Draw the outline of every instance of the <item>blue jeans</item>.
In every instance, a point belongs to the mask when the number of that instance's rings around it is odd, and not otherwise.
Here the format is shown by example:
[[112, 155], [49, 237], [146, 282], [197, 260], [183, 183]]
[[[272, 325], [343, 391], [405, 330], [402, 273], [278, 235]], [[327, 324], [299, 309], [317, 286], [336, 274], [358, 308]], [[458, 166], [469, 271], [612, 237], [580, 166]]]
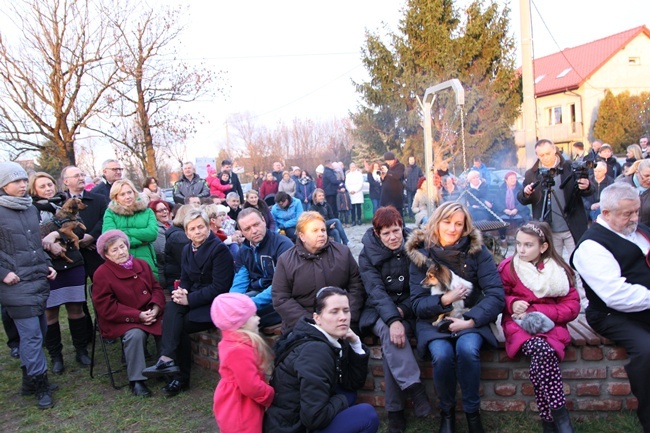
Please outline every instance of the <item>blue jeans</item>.
[[314, 430], [315, 432], [322, 433], [377, 433], [379, 426], [379, 419], [373, 406], [366, 403], [351, 406], [337, 414], [329, 425], [323, 429]]
[[[349, 241], [344, 229], [339, 219], [335, 218], [336, 219], [326, 220], [326, 226], [328, 229], [328, 235], [333, 237], [335, 242], [342, 243], [345, 245], [347, 245]], [[333, 224], [336, 226], [332, 229], [328, 228]]]
[[43, 315], [20, 319], [14, 319], [20, 338], [19, 348], [20, 352], [21, 365], [26, 367], [26, 372], [28, 376], [34, 376], [42, 374], [47, 371], [47, 362], [43, 350], [43, 343], [47, 328], [47, 323], [44, 312]]
[[378, 198], [371, 198], [371, 200], [373, 208], [373, 215], [375, 214], [380, 206], [380, 199]]
[[461, 385], [463, 409], [467, 413], [474, 413], [480, 409], [480, 396], [479, 392], [480, 380], [480, 349], [483, 343], [482, 335], [474, 332], [466, 333], [455, 339], [439, 339], [431, 341], [428, 346], [433, 362], [433, 375], [435, 388], [440, 400], [440, 409], [447, 413], [456, 406], [456, 393], [457, 383]]

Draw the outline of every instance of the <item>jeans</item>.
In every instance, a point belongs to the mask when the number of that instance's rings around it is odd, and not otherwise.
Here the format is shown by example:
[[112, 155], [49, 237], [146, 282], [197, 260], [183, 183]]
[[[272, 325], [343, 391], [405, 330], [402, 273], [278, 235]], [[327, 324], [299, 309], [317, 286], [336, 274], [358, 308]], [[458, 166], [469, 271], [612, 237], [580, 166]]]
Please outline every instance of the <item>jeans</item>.
[[[326, 220], [326, 226], [328, 229], [328, 235], [333, 237], [334, 241], [340, 243], [347, 245], [349, 241], [344, 229], [339, 219], [335, 218], [336, 219]], [[329, 228], [333, 224], [336, 226], [332, 229]]]
[[373, 208], [373, 215], [375, 214], [380, 206], [380, 199], [378, 198], [371, 198], [371, 200]]
[[322, 429], [315, 430], [315, 432], [322, 433], [377, 433], [379, 426], [379, 419], [373, 406], [366, 403], [351, 406], [337, 414], [329, 425]]
[[412, 191], [406, 190], [407, 197], [407, 201], [408, 213], [410, 217], [414, 217], [414, 212], [413, 214], [412, 207], [414, 198], [417, 191]]
[[440, 400], [440, 409], [448, 414], [456, 405], [456, 392], [457, 382], [461, 386], [463, 409], [465, 413], [474, 413], [480, 409], [480, 396], [479, 392], [480, 380], [480, 349], [484, 340], [480, 334], [473, 332], [468, 332], [455, 339], [437, 339], [430, 342], [428, 347], [433, 360], [433, 375], [435, 388]]

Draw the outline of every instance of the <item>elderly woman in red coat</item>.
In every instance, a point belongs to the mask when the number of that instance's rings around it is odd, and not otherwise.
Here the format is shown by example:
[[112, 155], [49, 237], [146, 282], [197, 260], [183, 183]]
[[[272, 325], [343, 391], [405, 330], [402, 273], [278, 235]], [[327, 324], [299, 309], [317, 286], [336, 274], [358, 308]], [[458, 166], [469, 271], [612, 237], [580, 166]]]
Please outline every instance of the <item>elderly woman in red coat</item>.
[[129, 252], [129, 239], [121, 230], [108, 230], [97, 239], [97, 251], [105, 261], [94, 274], [92, 296], [103, 338], [112, 339], [121, 337], [131, 390], [135, 396], [148, 397], [152, 394], [145, 383], [146, 377], [141, 373], [145, 366], [145, 348], [148, 334], [160, 337], [162, 333], [161, 319], [165, 302], [163, 291], [147, 262], [132, 256]]

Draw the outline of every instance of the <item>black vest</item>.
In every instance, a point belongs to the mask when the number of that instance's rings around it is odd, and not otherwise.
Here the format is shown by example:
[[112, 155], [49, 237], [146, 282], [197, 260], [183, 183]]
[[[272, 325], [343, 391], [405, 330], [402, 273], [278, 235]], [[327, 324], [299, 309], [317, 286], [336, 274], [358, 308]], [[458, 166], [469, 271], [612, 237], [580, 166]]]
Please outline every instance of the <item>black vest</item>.
[[[627, 283], [644, 285], [650, 291], [650, 257], [645, 257], [637, 245], [625, 239], [608, 229], [595, 222], [580, 240], [579, 245], [586, 240], [591, 240], [600, 244], [610, 252], [621, 268], [621, 275], [625, 278]], [[607, 305], [591, 288], [583, 279], [583, 283], [589, 303], [588, 308], [607, 313], [620, 313]], [[638, 320], [650, 323], [650, 309], [635, 313], [625, 313], [626, 315], [637, 316]], [[650, 228], [639, 223], [638, 232], [650, 240]], [[598, 269], [598, 263], [593, 263], [594, 270]], [[570, 260], [573, 267], [573, 253]]]

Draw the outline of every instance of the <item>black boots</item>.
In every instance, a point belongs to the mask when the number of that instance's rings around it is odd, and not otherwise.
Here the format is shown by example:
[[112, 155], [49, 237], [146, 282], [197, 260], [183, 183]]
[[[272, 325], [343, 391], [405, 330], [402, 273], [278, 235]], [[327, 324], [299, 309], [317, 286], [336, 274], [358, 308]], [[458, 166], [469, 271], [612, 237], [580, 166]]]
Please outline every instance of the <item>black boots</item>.
[[553, 417], [553, 421], [556, 428], [556, 432], [561, 433], [575, 433], [570, 420], [569, 414], [565, 406], [560, 407], [562, 408], [555, 409], [551, 409], [551, 413]]
[[52, 397], [52, 391], [51, 391], [46, 372], [41, 374], [30, 377], [36, 398], [38, 401], [38, 409], [48, 409], [54, 406], [54, 403]]
[[473, 413], [466, 413], [466, 416], [468, 424], [468, 429], [469, 433], [485, 433], [485, 430], [483, 428], [480, 416], [480, 411], [477, 411]]
[[453, 408], [448, 412], [440, 411], [440, 426], [439, 433], [455, 433], [455, 409]]
[[424, 418], [430, 415], [431, 411], [431, 406], [423, 384], [420, 382], [410, 386], [405, 390], [408, 397], [410, 397], [413, 403], [415, 416], [419, 418]]
[[404, 414], [404, 410], [400, 411], [388, 412], [388, 433], [403, 433], [406, 428], [406, 420]]
[[543, 420], [542, 419], [543, 433], [557, 433], [557, 430], [553, 421], [549, 421]]
[[[36, 390], [33, 382], [31, 378], [27, 375], [25, 366], [21, 366], [22, 374], [22, 380], [21, 395], [24, 396], [34, 395]], [[58, 385], [52, 384], [50, 382], [49, 387], [50, 391], [55, 391], [59, 388]]]
[[55, 374], [62, 374], [64, 370], [64, 366], [63, 362], [62, 353], [61, 332], [59, 322], [57, 322], [47, 326], [47, 330], [45, 338], [45, 346], [50, 356], [52, 363], [51, 371]]
[[88, 354], [87, 347], [88, 342], [86, 324], [86, 317], [75, 319], [68, 319], [71, 337], [76, 353], [75, 359], [80, 365], [86, 367], [91, 365], [91, 360]]

